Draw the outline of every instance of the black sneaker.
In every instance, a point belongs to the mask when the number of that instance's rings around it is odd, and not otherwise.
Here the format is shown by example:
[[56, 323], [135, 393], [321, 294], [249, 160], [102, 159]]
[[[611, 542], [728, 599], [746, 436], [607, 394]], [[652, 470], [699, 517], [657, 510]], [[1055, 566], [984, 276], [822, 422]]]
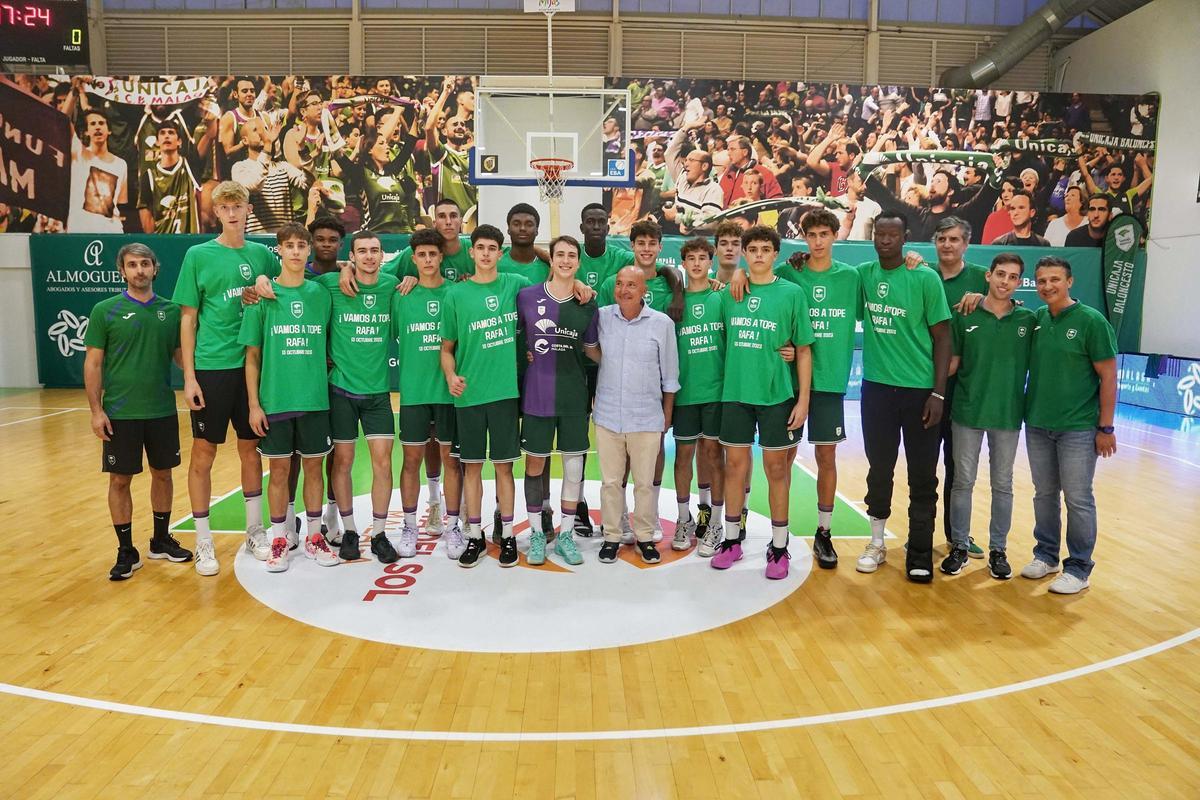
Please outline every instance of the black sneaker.
[[110, 572], [110, 581], [119, 581], [128, 579], [136, 569], [141, 567], [139, 552], [133, 547], [119, 547], [116, 561]]
[[601, 547], [599, 553], [599, 561], [603, 563], [612, 563], [616, 560], [620, 545], [620, 542], [612, 542], [606, 541]]
[[[297, 549], [299, 540], [301, 539], [302, 523], [301, 517], [298, 514], [295, 518], [295, 537], [288, 537], [289, 547], [289, 551], [293, 551]], [[327, 526], [322, 523], [321, 530], [322, 536], [327, 535]]]
[[748, 511], [746, 507], [744, 507], [741, 513], [738, 542], [740, 543], [745, 541], [747, 536], [747, 527]]
[[644, 563], [657, 563], [662, 559], [653, 541], [648, 542], [637, 542], [637, 547], [641, 558]]
[[150, 539], [148, 555], [150, 559], [165, 559], [177, 563], [184, 563], [192, 561], [194, 553], [182, 547], [169, 533], [162, 536], [155, 536]]
[[502, 538], [500, 546], [500, 551], [498, 559], [500, 566], [506, 568], [515, 566], [518, 561], [518, 552], [514, 535]]
[[969, 557], [967, 547], [953, 546], [950, 553], [941, 563], [940, 568], [943, 573], [950, 575], [956, 575], [960, 573], [967, 562]]
[[[361, 558], [361, 552], [359, 546], [359, 538], [356, 531], [348, 531], [343, 534], [342, 541], [339, 546], [338, 554], [341, 561], [353, 561]], [[379, 538], [386, 538], [382, 533]], [[372, 543], [372, 548], [374, 551], [374, 543]]]
[[712, 510], [711, 505], [702, 503], [698, 505], [698, 511], [696, 519], [696, 527], [695, 534], [698, 540], [702, 539], [712, 519]]
[[460, 567], [469, 568], [476, 566], [479, 563], [486, 552], [486, 543], [482, 537], [468, 537], [466, 543], [465, 548], [459, 558], [458, 563]]
[[370, 550], [377, 558], [382, 563], [388, 564], [396, 562], [400, 557], [385, 534], [380, 534], [371, 538]]
[[494, 512], [492, 538], [492, 544], [501, 545], [503, 526], [502, 516], [498, 507]]
[[830, 530], [818, 527], [814, 536], [813, 553], [819, 567], [825, 569], [835, 569], [838, 564], [838, 557], [832, 542]]
[[595, 531], [589, 515], [589, 510], [586, 501], [582, 499], [577, 503], [576, 516], [574, 524], [574, 535], [589, 539], [595, 535]]
[[989, 554], [988, 566], [991, 577], [1001, 580], [1007, 580], [1011, 578], [1012, 570], [1010, 565], [1006, 558], [1006, 554], [1004, 550], [991, 550]]

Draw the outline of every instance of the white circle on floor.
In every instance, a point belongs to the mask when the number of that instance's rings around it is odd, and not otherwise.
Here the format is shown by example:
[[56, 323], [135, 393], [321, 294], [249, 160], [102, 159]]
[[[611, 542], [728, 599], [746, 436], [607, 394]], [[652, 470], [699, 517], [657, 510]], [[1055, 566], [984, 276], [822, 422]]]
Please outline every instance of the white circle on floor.
[[[764, 577], [766, 548], [770, 540], [770, 520], [750, 511], [743, 559], [726, 571], [716, 571], [692, 549], [680, 553], [670, 548], [677, 511], [673, 489], [661, 492], [659, 509], [664, 536], [658, 547], [663, 561], [654, 565], [642, 564], [634, 546], [622, 546], [616, 563], [599, 563], [599, 482], [587, 481], [584, 489], [596, 530], [596, 537], [575, 539], [585, 563], [570, 567], [548, 545], [545, 565], [527, 565], [528, 521], [520, 512], [514, 525], [521, 557], [516, 568], [500, 568], [494, 545], [479, 565], [467, 570], [447, 557], [444, 540], [421, 533], [417, 555], [385, 566], [364, 550], [364, 559], [323, 568], [304, 556], [303, 546], [292, 552], [287, 573], [267, 573], [264, 564], [239, 547], [234, 570], [239, 583], [259, 602], [297, 621], [357, 638], [418, 648], [475, 652], [562, 652], [632, 645], [680, 637], [722, 626], [756, 614], [783, 600], [805, 581], [813, 565], [810, 551], [800, 542], [793, 543], [789, 577], [779, 581]], [[398, 489], [393, 495], [386, 533], [397, 546], [403, 518]], [[355, 498], [355, 518], [360, 531], [370, 528], [370, 497], [364, 494]], [[494, 491], [491, 481], [485, 481], [483, 512], [485, 538], [490, 538]], [[426, 506], [423, 490], [419, 513], [422, 531]], [[559, 497], [559, 481], [554, 480], [551, 497]]]

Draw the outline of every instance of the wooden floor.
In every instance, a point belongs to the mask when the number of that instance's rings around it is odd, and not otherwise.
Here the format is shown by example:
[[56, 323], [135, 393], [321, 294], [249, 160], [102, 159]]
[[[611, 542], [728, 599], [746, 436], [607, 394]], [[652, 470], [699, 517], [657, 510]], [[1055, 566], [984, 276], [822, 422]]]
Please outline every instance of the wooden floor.
[[[875, 576], [853, 571], [862, 541], [839, 541], [842, 565], [835, 573], [816, 571], [786, 600], [751, 618], [701, 633], [646, 645], [571, 653], [481, 654], [415, 650], [343, 636], [293, 621], [256, 602], [238, 583], [231, 563], [239, 538], [218, 535], [222, 574], [202, 580], [187, 566], [150, 562], [132, 580], [115, 585], [105, 578], [115, 552], [98, 455], [81, 391], [35, 391], [0, 395], [0, 482], [6, 531], [0, 558], [0, 732], [9, 766], [0, 773], [1, 798], [353, 797], [362, 798], [1008, 797], [1200, 798], [1200, 589], [1193, 560], [1200, 519], [1200, 431], [1171, 430], [1180, 419], [1121, 413], [1118, 456], [1099, 465], [1096, 481], [1102, 527], [1091, 590], [1070, 599], [1046, 594], [1046, 582], [992, 581], [977, 561], [962, 575], [921, 588], [901, 579], [902, 550]], [[1010, 555], [1019, 570], [1031, 550], [1030, 479], [1021, 450]], [[465, 637], [503, 611], [502, 598], [481, 597], [446, 611]], [[865, 464], [856, 430], [841, 454], [841, 491], [854, 500], [863, 494]], [[269, 729], [275, 722], [383, 731], [378, 737]], [[217, 459], [214, 494], [237, 486], [237, 461], [230, 450]], [[183, 470], [176, 472], [175, 518], [188, 513]], [[147, 516], [147, 480], [135, 482], [136, 520]], [[976, 500], [976, 531], [986, 530], [986, 478]], [[402, 731], [457, 732], [461, 736], [407, 740]], [[636, 730], [638, 738], [585, 738], [582, 733]], [[656, 736], [659, 728], [705, 728], [697, 735]], [[205, 715], [251, 721], [246, 728], [212, 723]], [[488, 733], [527, 732], [532, 740], [499, 740]], [[577, 598], [580, 605], [606, 603], [600, 596]], [[897, 515], [890, 527], [902, 536], [905, 522]], [[94, 701], [126, 704], [108, 711]]]

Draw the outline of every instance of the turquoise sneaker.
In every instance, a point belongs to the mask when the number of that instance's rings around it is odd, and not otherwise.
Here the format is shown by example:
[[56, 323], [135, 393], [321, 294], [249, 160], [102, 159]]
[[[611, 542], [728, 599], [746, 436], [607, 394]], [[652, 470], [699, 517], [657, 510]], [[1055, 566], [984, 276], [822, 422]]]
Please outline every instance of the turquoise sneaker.
[[526, 555], [528, 565], [541, 565], [545, 563], [546, 557], [546, 537], [543, 531], [532, 531], [530, 537], [529, 549]]
[[561, 557], [568, 565], [582, 565], [583, 559], [576, 546], [569, 528], [565, 528], [558, 536], [555, 541], [554, 547], [555, 553]]

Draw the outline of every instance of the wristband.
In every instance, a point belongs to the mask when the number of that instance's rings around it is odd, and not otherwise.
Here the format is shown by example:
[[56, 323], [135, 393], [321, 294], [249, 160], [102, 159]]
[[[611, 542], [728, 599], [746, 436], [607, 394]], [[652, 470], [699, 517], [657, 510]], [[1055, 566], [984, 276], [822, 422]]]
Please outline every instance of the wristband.
[[944, 402], [945, 401], [945, 397], [943, 395], [936, 392], [931, 392], [931, 396], [936, 398]]

